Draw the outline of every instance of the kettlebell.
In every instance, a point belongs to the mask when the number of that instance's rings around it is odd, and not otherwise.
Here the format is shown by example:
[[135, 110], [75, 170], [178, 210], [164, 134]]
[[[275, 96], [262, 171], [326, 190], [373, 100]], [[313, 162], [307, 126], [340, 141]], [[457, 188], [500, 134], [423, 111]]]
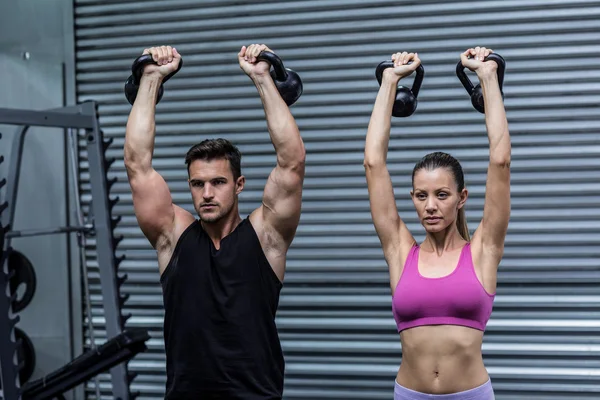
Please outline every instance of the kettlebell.
[[[421, 87], [424, 75], [424, 68], [422, 64], [416, 69], [416, 75], [411, 89], [403, 86], [398, 86], [396, 93], [396, 98], [394, 102], [392, 113], [393, 117], [407, 117], [413, 114], [417, 108], [417, 99], [420, 88]], [[390, 60], [384, 61], [379, 64], [376, 69], [376, 77], [380, 87], [382, 82], [383, 71], [388, 68], [394, 68], [394, 62]]]
[[[132, 65], [132, 73], [127, 80], [124, 86], [125, 96], [130, 104], [133, 105], [137, 95], [141, 79], [145, 66], [152, 63], [156, 63], [150, 54], [144, 54], [135, 59]], [[167, 81], [181, 69], [183, 64], [183, 59], [180, 60], [177, 70], [164, 77], [158, 92], [156, 103], [157, 105], [159, 103], [163, 95], [164, 91], [163, 84]]]
[[284, 102], [289, 106], [293, 105], [300, 97], [303, 92], [303, 85], [300, 76], [294, 71], [288, 68], [285, 68], [281, 59], [274, 53], [267, 51], [263, 51], [257, 56], [257, 60], [265, 61], [271, 65], [272, 67], [270, 74]]
[[[456, 67], [456, 73], [467, 92], [471, 97], [471, 101], [474, 108], [481, 113], [485, 113], [484, 104], [483, 92], [480, 84], [473, 86], [465, 71], [465, 67], [463, 66], [461, 61], [459, 61]], [[503, 85], [506, 61], [498, 54], [491, 52], [484, 60], [484, 62], [493, 61], [498, 65], [497, 71], [499, 86], [503, 98], [504, 100]]]

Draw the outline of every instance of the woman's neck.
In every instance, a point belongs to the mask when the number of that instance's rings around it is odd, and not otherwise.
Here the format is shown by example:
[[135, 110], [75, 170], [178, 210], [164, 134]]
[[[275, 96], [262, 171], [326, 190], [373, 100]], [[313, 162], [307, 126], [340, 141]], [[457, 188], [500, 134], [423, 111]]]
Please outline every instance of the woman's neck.
[[459, 233], [455, 224], [442, 231], [433, 233], [427, 232], [426, 237], [421, 246], [426, 251], [436, 252], [440, 256], [444, 251], [453, 250], [464, 245], [466, 241]]

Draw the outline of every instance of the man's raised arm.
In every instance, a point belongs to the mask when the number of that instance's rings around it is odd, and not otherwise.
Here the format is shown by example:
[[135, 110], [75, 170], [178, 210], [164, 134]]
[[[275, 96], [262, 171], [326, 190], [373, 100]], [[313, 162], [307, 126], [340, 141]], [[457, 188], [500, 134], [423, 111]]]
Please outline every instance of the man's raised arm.
[[147, 48], [142, 54], [151, 54], [156, 64], [149, 64], [145, 66], [138, 92], [127, 122], [124, 151], [124, 159], [132, 194], [135, 213], [139, 226], [152, 245], [159, 253], [159, 264], [164, 267], [160, 261], [160, 249], [171, 247], [175, 222], [175, 211], [170, 191], [164, 179], [152, 167], [155, 133], [155, 110], [158, 91], [164, 77], [177, 69], [181, 58], [177, 51], [169, 46]]
[[296, 123], [287, 105], [282, 98], [269, 73], [269, 63], [262, 61], [257, 62], [257, 56], [263, 51], [272, 51], [264, 45], [252, 45], [247, 48], [243, 47], [238, 55], [240, 66], [252, 80], [260, 95], [263, 105], [270, 137], [277, 154], [277, 165], [271, 173], [265, 186], [262, 204], [251, 216], [251, 220], [258, 232], [264, 249], [274, 270], [282, 281], [285, 265], [285, 255], [295, 235], [300, 218], [302, 189], [305, 170], [305, 148]]

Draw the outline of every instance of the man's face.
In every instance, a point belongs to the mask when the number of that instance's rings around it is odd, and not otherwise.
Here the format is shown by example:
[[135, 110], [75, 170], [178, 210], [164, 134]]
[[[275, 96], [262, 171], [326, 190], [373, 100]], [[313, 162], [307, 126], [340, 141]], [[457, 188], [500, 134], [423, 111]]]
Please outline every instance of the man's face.
[[212, 160], [194, 160], [189, 166], [189, 184], [195, 209], [202, 222], [209, 223], [214, 223], [231, 213], [237, 203], [237, 197], [242, 190], [246, 179], [242, 176], [235, 180], [232, 173], [229, 161], [226, 159], [214, 159]]

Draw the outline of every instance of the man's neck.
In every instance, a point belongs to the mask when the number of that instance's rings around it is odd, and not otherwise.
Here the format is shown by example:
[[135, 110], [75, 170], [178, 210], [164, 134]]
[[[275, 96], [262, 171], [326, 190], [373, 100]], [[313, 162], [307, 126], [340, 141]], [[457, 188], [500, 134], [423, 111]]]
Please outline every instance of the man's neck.
[[214, 243], [216, 248], [219, 248], [220, 241], [225, 237], [235, 230], [235, 229], [239, 224], [242, 220], [237, 209], [234, 209], [230, 214], [213, 223], [209, 223], [201, 222], [202, 227]]

